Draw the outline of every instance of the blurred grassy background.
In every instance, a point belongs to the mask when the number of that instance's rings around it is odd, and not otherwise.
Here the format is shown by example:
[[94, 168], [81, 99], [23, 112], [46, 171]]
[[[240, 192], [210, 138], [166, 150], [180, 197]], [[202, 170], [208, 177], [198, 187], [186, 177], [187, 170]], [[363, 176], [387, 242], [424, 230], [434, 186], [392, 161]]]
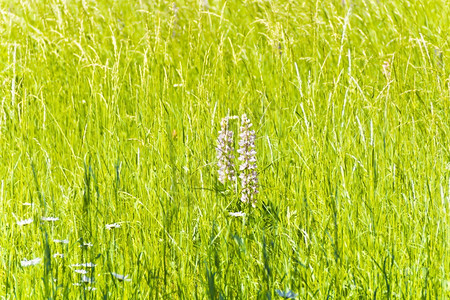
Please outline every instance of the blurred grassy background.
[[[9, 298], [39, 297], [54, 298], [276, 298], [276, 289], [295, 292], [299, 298], [448, 298], [448, 272], [450, 172], [449, 147], [449, 2], [445, 1], [180, 1], [0, 1], [0, 200], [3, 213], [0, 217], [0, 295]], [[228, 114], [248, 114], [256, 129], [260, 187], [257, 209], [250, 211], [244, 220], [227, 215], [238, 208], [238, 196], [224, 192], [217, 180], [215, 149], [219, 120]], [[95, 278], [95, 284], [74, 286], [81, 278], [68, 266], [90, 260], [98, 266], [87, 275]], [[22, 269], [19, 261], [42, 256], [42, 264]], [[132, 282], [118, 282], [110, 273], [129, 274]], [[55, 223], [38, 222], [43, 215], [61, 218]], [[34, 217], [33, 225], [18, 226], [15, 221]], [[121, 228], [106, 231], [105, 224], [120, 222]], [[70, 239], [69, 245], [54, 244], [53, 239]], [[57, 251], [66, 254], [64, 259], [52, 258]], [[93, 243], [91, 248], [79, 248], [81, 242]], [[35, 207], [22, 206], [23, 202], [33, 202]], [[86, 286], [98, 288], [89, 293]]]

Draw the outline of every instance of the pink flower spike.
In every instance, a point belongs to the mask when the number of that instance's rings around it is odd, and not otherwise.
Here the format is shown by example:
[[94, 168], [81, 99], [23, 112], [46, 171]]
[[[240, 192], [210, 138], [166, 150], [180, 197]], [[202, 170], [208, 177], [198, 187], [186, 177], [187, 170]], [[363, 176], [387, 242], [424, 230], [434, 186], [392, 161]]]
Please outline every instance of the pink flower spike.
[[236, 180], [234, 167], [234, 160], [235, 158], [233, 154], [234, 150], [233, 145], [233, 131], [229, 130], [228, 121], [235, 117], [224, 117], [221, 122], [221, 129], [219, 132], [217, 143], [217, 157], [219, 170], [218, 171], [219, 176], [219, 180], [223, 185], [228, 181], [234, 182]]
[[248, 130], [253, 126], [246, 114], [241, 115], [240, 139], [239, 143], [240, 149], [237, 151], [240, 155], [238, 160], [242, 162], [239, 169], [242, 173], [238, 176], [241, 180], [242, 193], [241, 196], [241, 201], [245, 203], [250, 203], [254, 208], [256, 204], [256, 195], [258, 192], [258, 178], [256, 162], [255, 137], [255, 130]]

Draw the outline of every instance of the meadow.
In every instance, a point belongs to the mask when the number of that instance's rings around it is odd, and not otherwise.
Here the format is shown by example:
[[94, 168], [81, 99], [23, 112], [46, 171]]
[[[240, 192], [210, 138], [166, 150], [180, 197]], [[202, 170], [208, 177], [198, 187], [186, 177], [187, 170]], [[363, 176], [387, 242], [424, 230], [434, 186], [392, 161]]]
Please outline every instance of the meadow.
[[[0, 298], [5, 299], [443, 299], [450, 298], [450, 67], [450, 6], [448, 1], [392, 0], [329, 1], [251, 0], [235, 1], [95, 0], [0, 0]], [[217, 150], [222, 118], [245, 114], [254, 125], [258, 187], [254, 207], [241, 201], [242, 185], [224, 184], [219, 180]], [[239, 119], [230, 122], [235, 150], [239, 148]]]

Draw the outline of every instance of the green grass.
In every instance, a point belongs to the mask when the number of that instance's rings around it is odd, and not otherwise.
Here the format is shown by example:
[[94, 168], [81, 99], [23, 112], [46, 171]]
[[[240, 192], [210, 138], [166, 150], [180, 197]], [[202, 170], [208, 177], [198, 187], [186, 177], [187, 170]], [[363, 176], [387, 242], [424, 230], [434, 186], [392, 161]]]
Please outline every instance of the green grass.
[[[222, 1], [124, 1], [0, 0], [0, 297], [7, 299], [75, 299], [80, 298], [133, 299], [277, 299], [276, 290], [293, 291], [301, 299], [444, 299], [450, 296], [449, 228], [450, 224], [450, 46], [450, 7], [446, 1]], [[228, 215], [241, 207], [237, 193], [226, 192], [218, 180], [215, 148], [220, 119], [228, 114], [248, 114], [256, 129], [260, 191], [256, 209], [242, 207], [248, 217], [235, 218]], [[70, 265], [89, 262], [97, 265], [88, 274], [96, 283], [74, 286], [81, 278]], [[39, 257], [43, 260], [35, 266], [21, 267], [20, 260]], [[111, 277], [112, 272], [129, 276], [131, 281], [123, 282]], [[383, 75], [383, 62], [390, 61], [390, 78]], [[20, 227], [16, 221], [33, 218], [34, 223]], [[41, 217], [59, 217], [59, 222], [40, 222]], [[105, 224], [120, 223], [121, 227], [107, 231]], [[53, 239], [69, 239], [69, 244], [55, 244]], [[93, 247], [79, 248], [83, 242], [93, 243]], [[54, 253], [64, 253], [65, 258], [53, 258]], [[21, 205], [32, 201], [33, 207]]]

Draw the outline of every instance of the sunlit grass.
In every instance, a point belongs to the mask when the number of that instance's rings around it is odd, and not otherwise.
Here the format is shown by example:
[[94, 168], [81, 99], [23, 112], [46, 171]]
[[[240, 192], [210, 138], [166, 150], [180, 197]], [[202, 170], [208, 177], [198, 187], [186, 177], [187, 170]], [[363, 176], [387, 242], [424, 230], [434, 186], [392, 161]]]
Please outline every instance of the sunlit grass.
[[[0, 1], [0, 232], [0, 298], [204, 299], [262, 299], [282, 297], [303, 299], [450, 298], [449, 224], [450, 202], [450, 140], [449, 5], [444, 1], [293, 1], [66, 1]], [[253, 122], [259, 182], [255, 208], [241, 202], [239, 192], [220, 182], [215, 151], [222, 117], [245, 115]], [[238, 123], [229, 123], [235, 134], [239, 133]]]

